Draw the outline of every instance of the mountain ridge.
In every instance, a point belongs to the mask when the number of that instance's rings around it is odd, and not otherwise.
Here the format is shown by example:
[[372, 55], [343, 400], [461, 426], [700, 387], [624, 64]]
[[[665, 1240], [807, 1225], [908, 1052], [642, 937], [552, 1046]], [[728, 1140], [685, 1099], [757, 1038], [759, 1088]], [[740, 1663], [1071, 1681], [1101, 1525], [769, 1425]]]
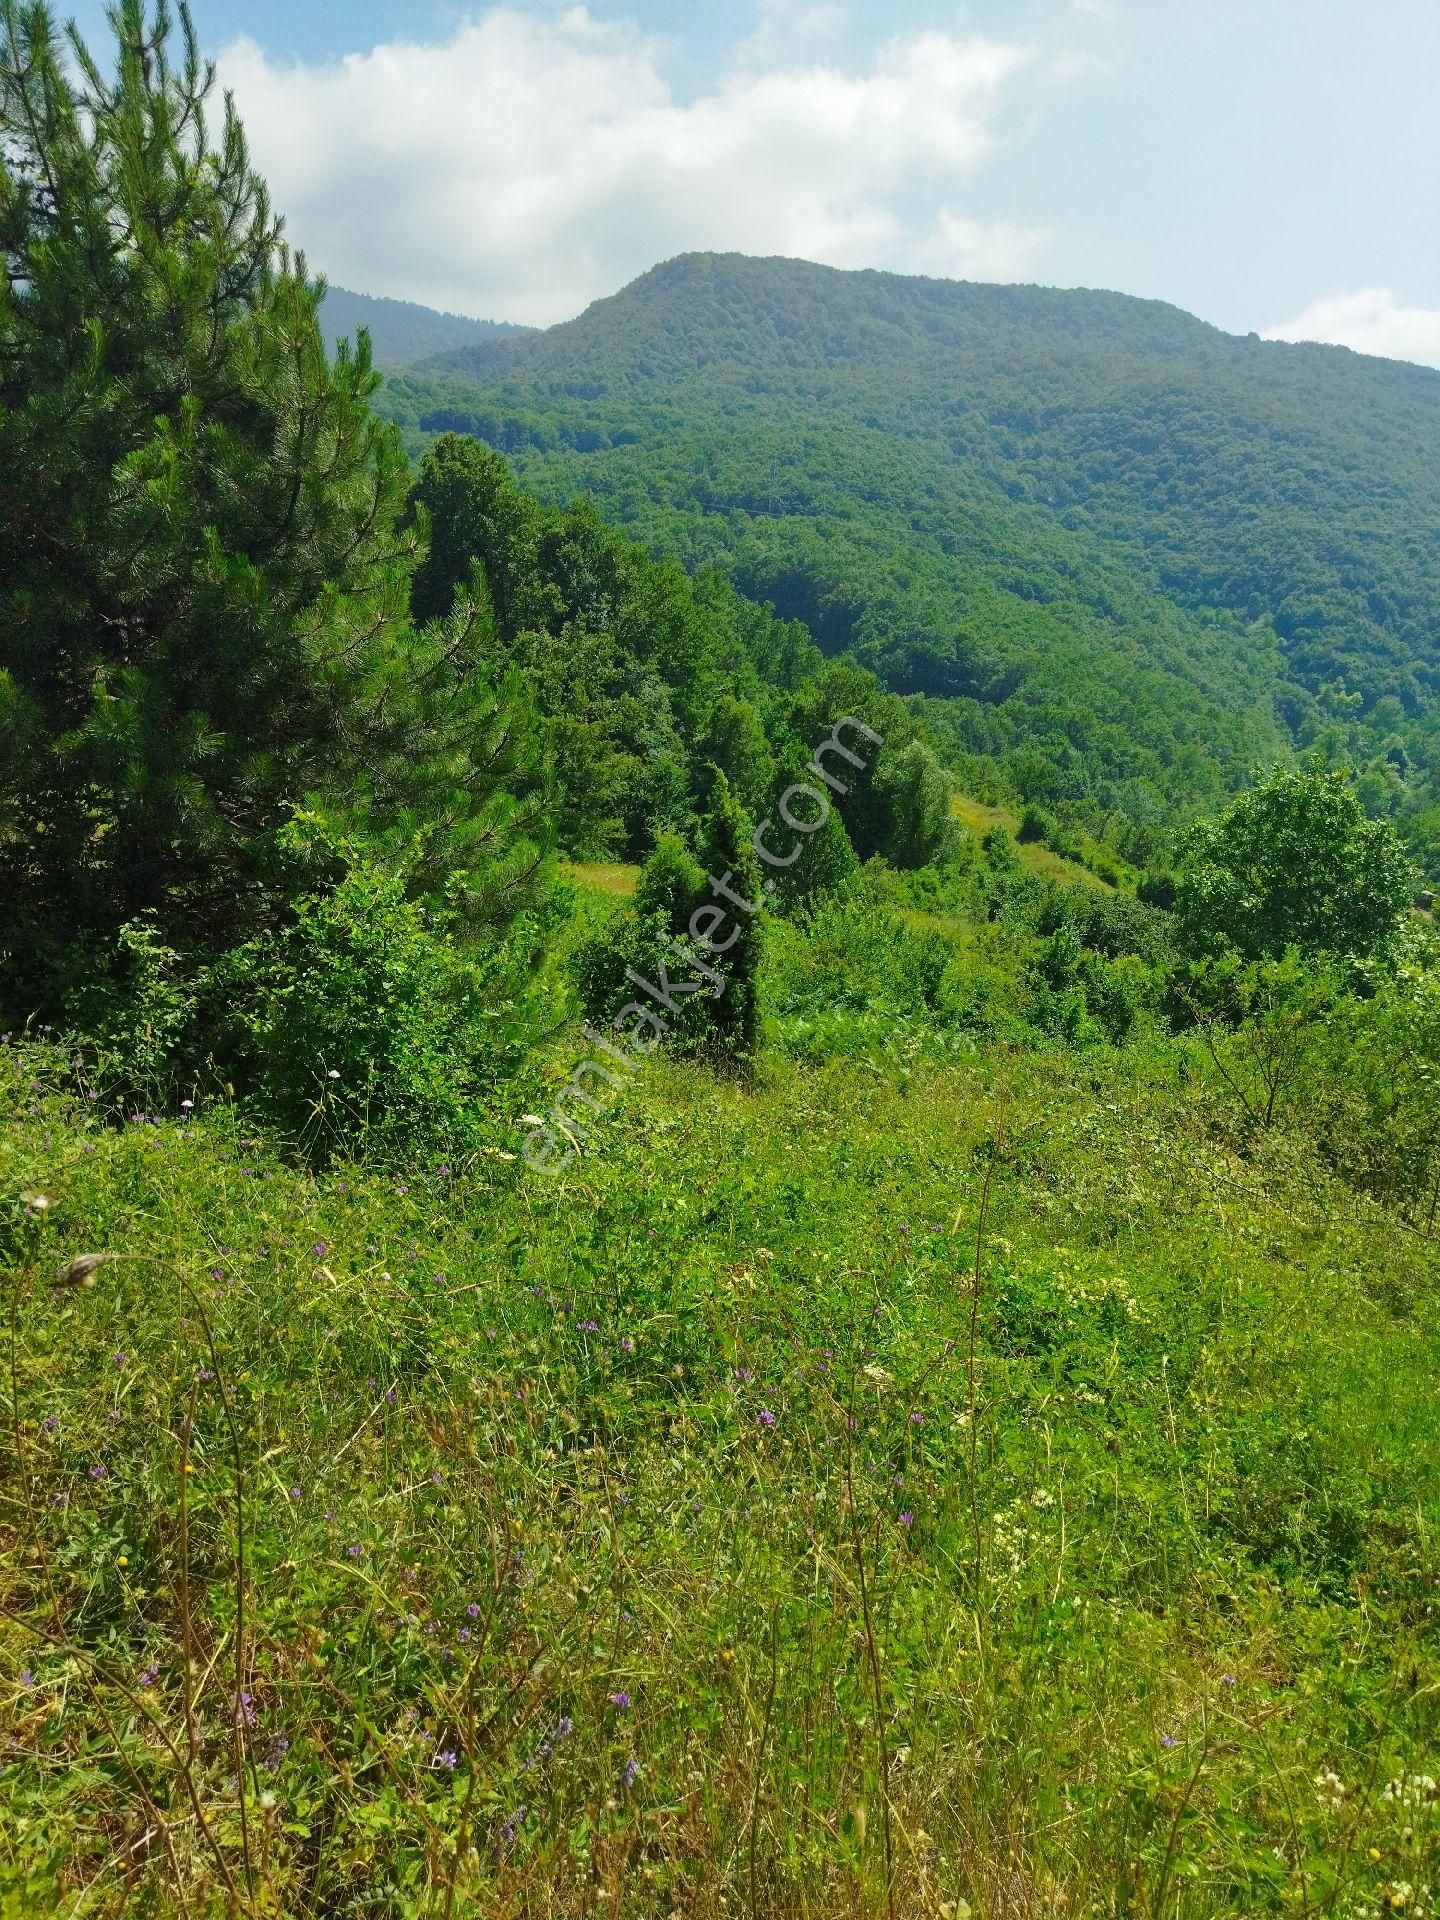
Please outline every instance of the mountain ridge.
[[407, 366], [419, 358], [437, 357], [480, 339], [516, 338], [529, 330], [512, 323], [478, 319], [437, 310], [416, 302], [360, 293], [338, 285], [328, 285], [321, 310], [321, 322], [329, 342], [342, 337], [353, 339], [362, 327], [369, 333], [376, 363], [392, 367]]
[[807, 621], [827, 650], [853, 649], [899, 691], [950, 701], [957, 751], [1005, 764], [1010, 791], [1082, 809], [1182, 812], [1291, 748], [1313, 748], [1371, 770], [1371, 804], [1409, 819], [1436, 806], [1440, 705], [1440, 372], [1333, 348], [1232, 335], [1169, 304], [1111, 292], [945, 281], [730, 254], [688, 254], [660, 264], [576, 318], [542, 332], [431, 357], [392, 378], [382, 399], [417, 451], [442, 430], [472, 432], [508, 453], [528, 486], [556, 500], [584, 491], [658, 550], [724, 566], [743, 590]]

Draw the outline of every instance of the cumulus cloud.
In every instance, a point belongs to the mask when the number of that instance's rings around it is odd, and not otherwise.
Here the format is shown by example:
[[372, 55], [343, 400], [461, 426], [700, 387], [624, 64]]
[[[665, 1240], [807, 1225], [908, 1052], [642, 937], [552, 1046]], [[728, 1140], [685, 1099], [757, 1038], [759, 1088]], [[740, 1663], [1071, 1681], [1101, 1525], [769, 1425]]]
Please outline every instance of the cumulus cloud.
[[758, 0], [756, 26], [749, 36], [737, 43], [730, 57], [733, 67], [743, 70], [760, 68], [815, 55], [844, 27], [843, 7], [833, 0]]
[[389, 43], [321, 65], [276, 62], [248, 38], [228, 46], [219, 62], [293, 240], [338, 283], [469, 313], [544, 324], [573, 314], [660, 259], [691, 248], [796, 255], [832, 264], [1009, 278], [1029, 265], [1044, 235], [951, 212], [946, 202], [994, 150], [1003, 95], [1032, 57], [1021, 45], [930, 30], [886, 43], [861, 72], [820, 63], [735, 67], [698, 99], [677, 101], [663, 73], [659, 45], [578, 8], [545, 22], [502, 5], [460, 26], [445, 44]]
[[1305, 341], [1346, 345], [1359, 352], [1440, 367], [1440, 310], [1403, 305], [1390, 290], [1373, 288], [1320, 297], [1294, 319], [1264, 330], [1264, 338], [1294, 342]]
[[1025, 279], [1049, 235], [1046, 229], [1029, 228], [1005, 222], [982, 222], [941, 207], [934, 230], [912, 248], [912, 263], [917, 271], [938, 277], [1008, 281]]

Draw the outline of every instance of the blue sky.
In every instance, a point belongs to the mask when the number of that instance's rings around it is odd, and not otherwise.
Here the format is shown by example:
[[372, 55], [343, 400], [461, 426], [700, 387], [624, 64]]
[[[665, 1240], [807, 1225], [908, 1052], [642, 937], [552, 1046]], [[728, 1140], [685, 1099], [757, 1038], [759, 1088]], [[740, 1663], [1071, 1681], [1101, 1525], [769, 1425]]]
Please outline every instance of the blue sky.
[[[344, 284], [497, 318], [544, 323], [567, 317], [663, 257], [694, 246], [791, 253], [842, 265], [1106, 287], [1170, 300], [1231, 330], [1304, 334], [1440, 364], [1440, 121], [1432, 102], [1440, 61], [1440, 0], [889, 0], [589, 1], [588, 5], [457, 6], [452, 0], [193, 0], [198, 29], [238, 97], [259, 160], [311, 261]], [[77, 17], [99, 40], [101, 7], [89, 0]]]

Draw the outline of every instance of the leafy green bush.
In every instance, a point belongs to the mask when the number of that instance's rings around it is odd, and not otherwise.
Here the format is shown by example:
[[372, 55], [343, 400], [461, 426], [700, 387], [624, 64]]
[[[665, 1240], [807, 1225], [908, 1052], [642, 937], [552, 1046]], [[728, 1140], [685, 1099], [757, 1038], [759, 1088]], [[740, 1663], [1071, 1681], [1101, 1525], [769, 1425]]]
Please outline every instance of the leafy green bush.
[[889, 1014], [899, 1018], [942, 1014], [955, 979], [956, 947], [937, 930], [917, 928], [884, 902], [869, 875], [862, 874], [801, 918], [776, 941], [776, 962], [769, 980], [770, 1003], [778, 1014], [835, 1010]]
[[1030, 1020], [1042, 1032], [1077, 1046], [1106, 1041], [1117, 1045], [1129, 1036], [1141, 1007], [1151, 999], [1151, 976], [1144, 964], [1130, 957], [1112, 961], [1082, 945], [1074, 925], [1066, 920], [1043, 942], [1026, 970]]
[[[666, 1041], [675, 1052], [703, 1051], [711, 1037], [709, 1006], [714, 984], [703, 979], [687, 956], [696, 950], [689, 934], [689, 921], [706, 894], [704, 871], [677, 836], [667, 832], [658, 837], [656, 847], [642, 867], [633, 901], [578, 946], [571, 967], [586, 1020], [596, 1027], [611, 1027], [625, 1006], [634, 1003], [664, 1023]], [[636, 984], [637, 977], [673, 999], [669, 1009]], [[688, 991], [688, 983], [700, 978], [700, 992]]]
[[120, 927], [113, 966], [107, 974], [90, 979], [77, 995], [72, 1010], [91, 1078], [104, 1093], [146, 1106], [168, 1105], [186, 1067], [196, 1009], [198, 982], [179, 953], [163, 941], [153, 916], [145, 915]]
[[761, 880], [746, 821], [733, 798], [725, 775], [716, 769], [713, 808], [703, 827], [704, 866], [693, 858], [676, 835], [663, 834], [642, 869], [633, 903], [580, 947], [572, 964], [575, 980], [588, 1021], [612, 1029], [647, 1053], [662, 1042], [674, 1050], [745, 1063], [754, 1052], [758, 1035], [758, 975], [762, 951]]
[[1033, 802], [1027, 802], [1024, 807], [1016, 837], [1021, 844], [1050, 842], [1056, 830], [1053, 818], [1043, 807]]
[[1175, 969], [1167, 986], [1173, 1026], [1191, 1027], [1207, 1054], [1223, 1098], [1244, 1130], [1267, 1130], [1314, 1102], [1323, 1073], [1326, 1034], [1345, 995], [1336, 973], [1308, 963], [1292, 948], [1278, 959], [1243, 962], [1234, 953]]
[[[338, 870], [331, 884], [300, 897], [287, 924], [221, 957], [205, 981], [203, 1005], [243, 1099], [312, 1157], [323, 1159], [337, 1152], [389, 1161], [472, 1149], [497, 1133], [496, 1094], [518, 1074], [534, 1035], [533, 1015], [515, 981], [523, 976], [523, 926], [482, 960], [447, 939], [445, 926], [425, 907], [407, 898], [403, 873], [381, 867], [350, 842], [332, 842]], [[291, 839], [312, 838], [314, 825], [298, 825]]]
[[1402, 938], [1394, 967], [1369, 969], [1361, 981], [1365, 991], [1339, 999], [1327, 1024], [1323, 1063], [1311, 1092], [1317, 1125], [1332, 1160], [1354, 1184], [1387, 1206], [1396, 1206], [1412, 1225], [1430, 1234], [1440, 1221], [1440, 938], [1433, 928], [1418, 923]]

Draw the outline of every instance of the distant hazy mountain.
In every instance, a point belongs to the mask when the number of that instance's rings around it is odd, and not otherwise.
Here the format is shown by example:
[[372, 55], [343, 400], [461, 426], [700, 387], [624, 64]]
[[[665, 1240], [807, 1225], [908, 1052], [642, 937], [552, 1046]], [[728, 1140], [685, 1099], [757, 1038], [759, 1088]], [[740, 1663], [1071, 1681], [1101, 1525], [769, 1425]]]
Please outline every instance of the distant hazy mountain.
[[659, 549], [722, 563], [743, 589], [807, 620], [824, 647], [853, 649], [898, 689], [943, 698], [963, 746], [1023, 766], [1036, 793], [1170, 807], [1293, 743], [1319, 743], [1370, 770], [1374, 806], [1406, 815], [1440, 800], [1440, 373], [1336, 349], [1230, 336], [1170, 306], [1108, 293], [926, 280], [732, 255], [688, 255], [662, 265], [569, 323], [506, 341], [480, 340], [413, 367], [382, 396], [417, 450], [438, 430], [469, 430], [511, 453], [528, 485], [555, 499], [586, 490]]
[[329, 286], [322, 309], [321, 323], [328, 342], [342, 336], [353, 339], [361, 326], [369, 330], [375, 363], [383, 368], [402, 369], [421, 359], [474, 346], [483, 342], [518, 336], [532, 330], [510, 324], [443, 313], [412, 302], [359, 294], [341, 287]]

